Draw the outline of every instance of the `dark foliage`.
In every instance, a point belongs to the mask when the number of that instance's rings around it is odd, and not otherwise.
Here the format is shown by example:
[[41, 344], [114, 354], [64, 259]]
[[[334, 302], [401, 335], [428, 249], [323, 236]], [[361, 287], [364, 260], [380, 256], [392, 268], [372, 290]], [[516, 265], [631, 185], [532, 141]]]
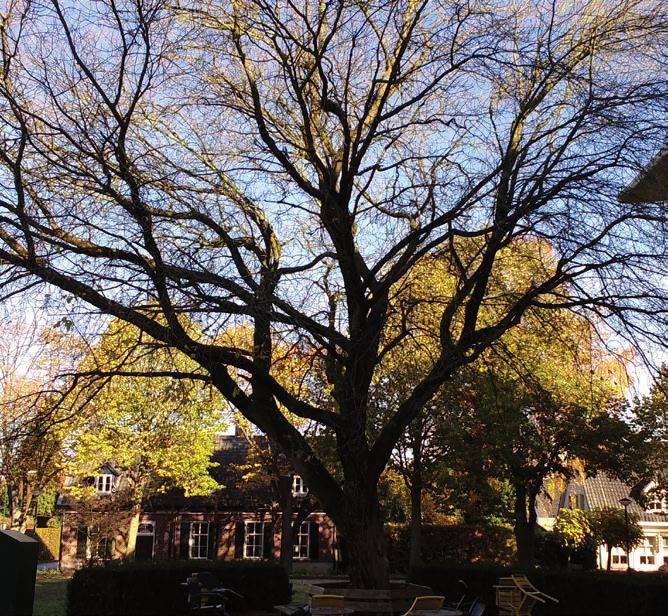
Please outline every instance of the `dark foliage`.
[[276, 564], [245, 562], [179, 561], [174, 560], [151, 563], [111, 564], [100, 567], [87, 567], [76, 572], [68, 585], [67, 600], [67, 616], [87, 616], [94, 614], [101, 616], [178, 616], [187, 613], [187, 591], [180, 584], [193, 573], [199, 571], [211, 571], [220, 581], [223, 586], [241, 593], [245, 598], [231, 605], [232, 612], [271, 609], [272, 605], [288, 603], [291, 596], [291, 587], [287, 576], [282, 568]]
[[[540, 605], [534, 609], [535, 616], [552, 616], [567, 614], [571, 616], [627, 616], [631, 614], [642, 614], [646, 616], [660, 616], [665, 614], [666, 606], [665, 602], [668, 591], [668, 576], [664, 573], [612, 573], [600, 571], [547, 570], [536, 569], [528, 573], [528, 577], [536, 587], [559, 600], [559, 604], [548, 604]], [[500, 577], [517, 571], [502, 567], [469, 566], [441, 563], [414, 567], [409, 574], [409, 582], [431, 586], [435, 592], [444, 594], [447, 599], [456, 598], [462, 593], [456, 582], [461, 578], [468, 584], [472, 595], [478, 596], [489, 605], [495, 605], [494, 586]]]
[[[423, 543], [422, 550], [422, 559], [424, 563], [448, 561], [471, 563], [498, 563], [509, 564], [515, 552], [515, 547], [512, 528], [497, 526], [469, 525], [447, 525], [425, 524], [422, 528]], [[394, 524], [385, 526], [388, 539], [388, 554], [391, 571], [407, 571], [408, 565], [410, 530], [408, 524]]]

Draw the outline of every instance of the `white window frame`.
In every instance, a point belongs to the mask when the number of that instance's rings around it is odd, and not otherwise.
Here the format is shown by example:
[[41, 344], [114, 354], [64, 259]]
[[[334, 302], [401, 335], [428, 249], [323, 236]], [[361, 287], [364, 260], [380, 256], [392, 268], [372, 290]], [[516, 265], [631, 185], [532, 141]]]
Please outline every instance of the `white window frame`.
[[189, 545], [189, 559], [208, 559], [208, 550], [210, 526], [208, 521], [190, 522]]
[[293, 559], [298, 560], [308, 560], [310, 551], [310, 522], [304, 521], [300, 526], [296, 533], [295, 533], [293, 549]]
[[113, 490], [114, 486], [114, 475], [109, 473], [103, 473], [95, 476], [95, 487], [97, 494], [104, 495], [111, 494]]
[[657, 496], [647, 503], [646, 510], [649, 513], [664, 513], [668, 512], [668, 496], [661, 497]]
[[650, 566], [655, 566], [657, 563], [657, 557], [659, 550], [659, 535], [647, 535], [643, 538], [643, 542], [639, 548], [639, 565]]
[[305, 484], [301, 476], [295, 474], [292, 477], [292, 496], [303, 496], [308, 494], [308, 489]]
[[244, 549], [243, 551], [244, 559], [259, 560], [263, 558], [264, 552], [264, 534], [266, 522], [260, 521], [244, 521]]

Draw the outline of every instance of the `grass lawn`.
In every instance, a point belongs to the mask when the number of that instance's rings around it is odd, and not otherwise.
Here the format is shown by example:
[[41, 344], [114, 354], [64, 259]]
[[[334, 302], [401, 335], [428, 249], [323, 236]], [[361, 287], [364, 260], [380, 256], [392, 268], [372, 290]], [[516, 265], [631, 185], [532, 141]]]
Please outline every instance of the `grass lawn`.
[[42, 573], [38, 572], [36, 582], [34, 608], [33, 616], [65, 616], [66, 610], [66, 588], [69, 577], [59, 573]]

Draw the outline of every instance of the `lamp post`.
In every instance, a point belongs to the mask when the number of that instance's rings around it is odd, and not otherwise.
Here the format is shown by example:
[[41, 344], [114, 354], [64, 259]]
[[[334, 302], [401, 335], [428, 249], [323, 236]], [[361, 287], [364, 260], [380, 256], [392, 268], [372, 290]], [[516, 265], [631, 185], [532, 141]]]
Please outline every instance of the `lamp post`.
[[627, 567], [627, 573], [630, 573], [630, 540], [629, 529], [628, 506], [632, 503], [632, 499], [625, 497], [620, 499], [619, 503], [624, 507], [625, 519], [626, 543]]

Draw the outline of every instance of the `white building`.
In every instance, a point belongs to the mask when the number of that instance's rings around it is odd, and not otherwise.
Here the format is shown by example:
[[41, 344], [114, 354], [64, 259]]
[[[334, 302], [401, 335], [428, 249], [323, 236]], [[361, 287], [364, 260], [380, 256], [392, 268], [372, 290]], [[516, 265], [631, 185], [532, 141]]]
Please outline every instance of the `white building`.
[[[620, 500], [626, 497], [631, 498], [633, 502], [628, 508], [629, 512], [638, 516], [640, 525], [644, 533], [644, 542], [630, 552], [630, 568], [640, 571], [656, 571], [662, 565], [668, 566], [668, 497], [650, 500], [642, 499], [654, 486], [653, 482], [644, 482], [632, 488], [616, 479], [600, 474], [596, 477], [570, 481], [562, 490], [556, 490], [552, 500], [542, 498], [538, 508], [538, 524], [547, 530], [551, 530], [560, 508], [579, 508], [587, 511], [607, 507], [623, 509]], [[624, 548], [613, 548], [611, 568], [624, 571], [627, 567], [627, 556]], [[605, 569], [607, 565], [607, 547], [603, 545], [598, 548], [597, 559], [599, 568]], [[644, 507], [638, 504], [638, 499], [646, 500]]]

